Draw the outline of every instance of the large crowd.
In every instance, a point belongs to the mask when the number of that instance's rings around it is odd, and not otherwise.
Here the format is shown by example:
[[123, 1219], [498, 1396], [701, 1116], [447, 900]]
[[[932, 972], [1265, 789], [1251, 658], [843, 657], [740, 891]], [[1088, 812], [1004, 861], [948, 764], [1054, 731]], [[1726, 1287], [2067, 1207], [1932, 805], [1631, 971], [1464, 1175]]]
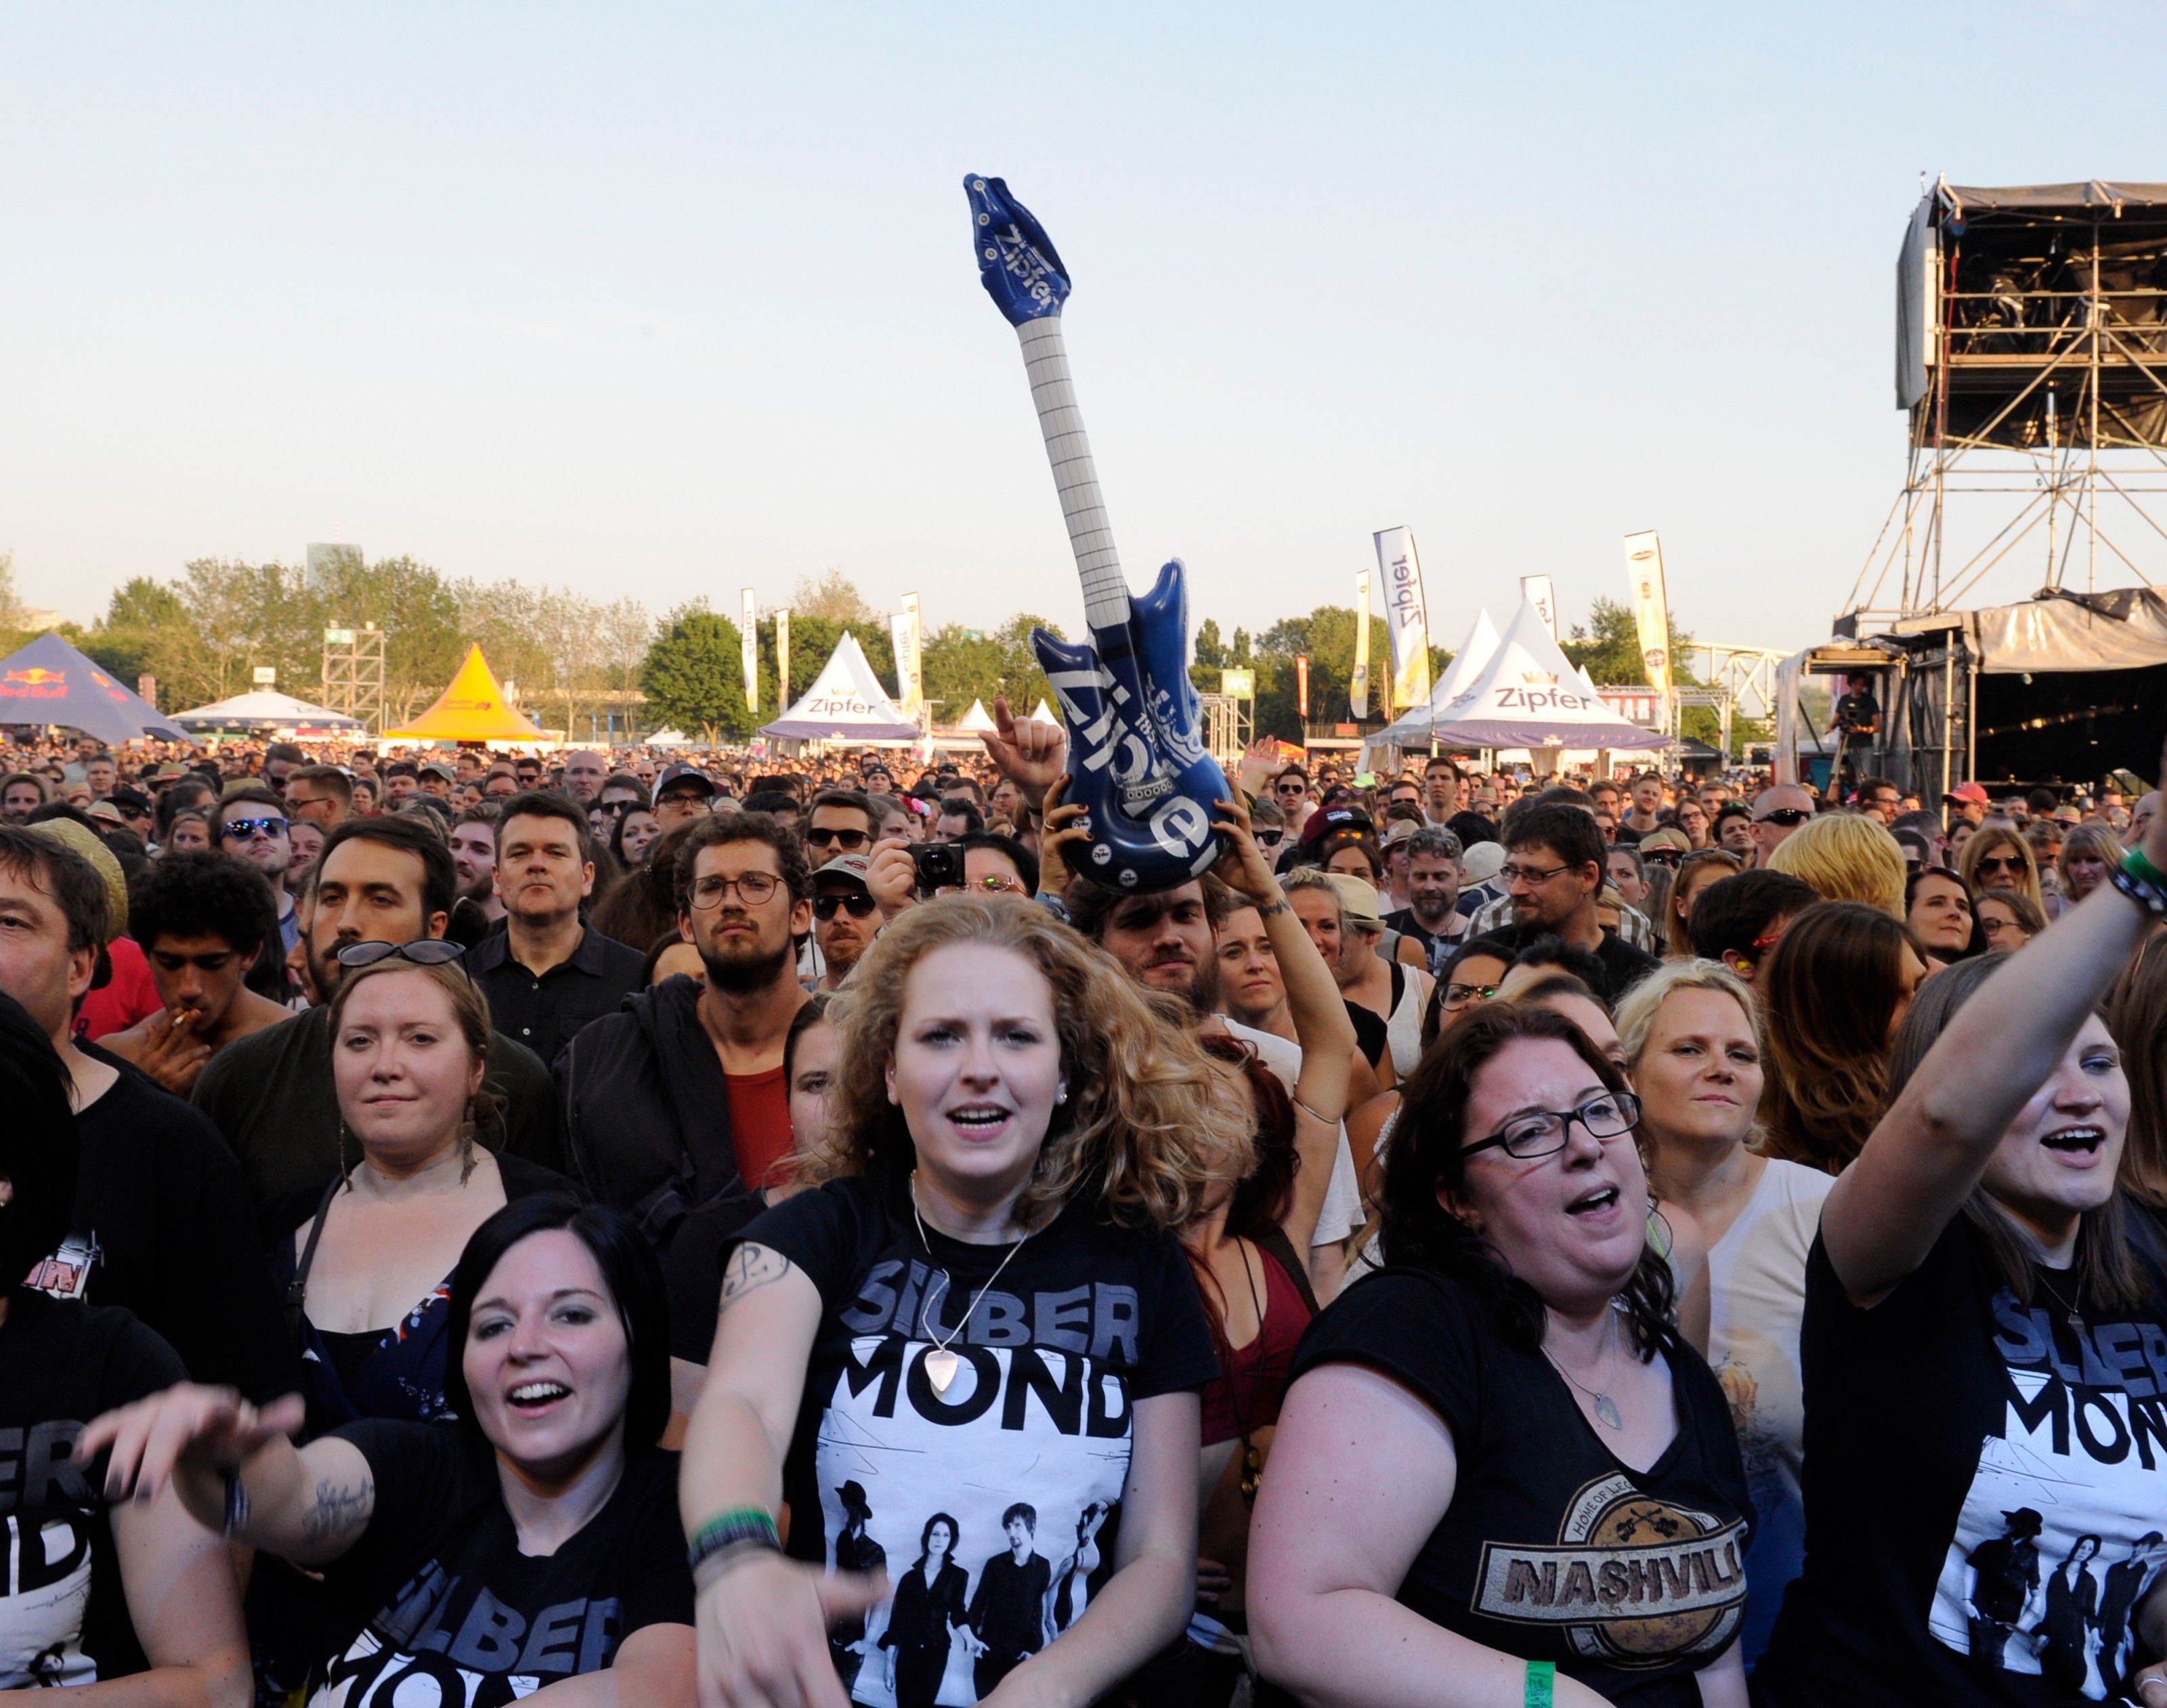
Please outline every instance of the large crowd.
[[1059, 729], [999, 709], [983, 751], [939, 765], [876, 749], [789, 760], [580, 750], [548, 756], [232, 742], [203, 750], [25, 737], [0, 763], [0, 1685], [81, 1685], [109, 1703], [484, 1708], [517, 1700], [734, 1708], [1071, 1704], [1870, 1708], [2167, 1700], [2167, 823], [2140, 782], [1921, 799], [1857, 766], [1820, 793], [1761, 774], [1566, 776], [1417, 754], [1395, 776], [1290, 764], [1214, 804], [1225, 857], [1200, 880], [1144, 895], [1094, 884]]

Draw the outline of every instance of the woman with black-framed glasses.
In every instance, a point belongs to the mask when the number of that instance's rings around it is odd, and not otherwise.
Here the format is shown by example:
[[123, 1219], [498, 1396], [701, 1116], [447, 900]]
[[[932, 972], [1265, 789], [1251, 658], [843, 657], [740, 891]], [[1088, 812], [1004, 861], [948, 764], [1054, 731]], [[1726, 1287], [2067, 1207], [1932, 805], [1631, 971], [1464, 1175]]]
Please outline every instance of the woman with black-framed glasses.
[[1380, 1207], [1390, 1267], [1352, 1286], [1312, 1324], [1300, 1349], [1252, 1530], [1248, 1606], [1262, 1674], [1304, 1699], [1380, 1705], [1630, 1701], [1667, 1708], [1743, 1708], [1746, 1694], [1737, 1650], [1751, 1509], [1725, 1398], [1705, 1363], [1676, 1332], [1671, 1270], [1649, 1242], [1650, 1188], [1637, 1145], [1638, 1103], [1621, 1074], [1563, 1016], [1531, 1004], [1493, 1001], [1469, 1012], [1438, 1042], [1405, 1090], [1406, 1119], [1387, 1154]]

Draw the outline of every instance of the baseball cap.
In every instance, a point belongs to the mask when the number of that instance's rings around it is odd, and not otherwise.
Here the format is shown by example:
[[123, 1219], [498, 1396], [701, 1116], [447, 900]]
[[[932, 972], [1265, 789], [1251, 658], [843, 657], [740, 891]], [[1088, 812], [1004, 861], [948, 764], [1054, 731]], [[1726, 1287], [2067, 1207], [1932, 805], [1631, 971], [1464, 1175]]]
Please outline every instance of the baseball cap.
[[816, 892], [840, 889], [868, 889], [867, 877], [870, 863], [868, 857], [862, 855], [844, 854], [833, 858], [817, 869], [813, 875], [813, 886]]
[[1959, 784], [1955, 789], [1944, 793], [1943, 800], [1983, 806], [1990, 805], [1990, 798], [1985, 788], [1978, 782], [1971, 781]]
[[667, 766], [657, 777], [654, 792], [656, 799], [678, 783], [689, 782], [696, 785], [702, 794], [712, 797], [714, 793], [714, 784], [706, 773], [693, 765], [681, 762]]
[[432, 761], [419, 766], [417, 776], [432, 776], [448, 782], [456, 781], [456, 773], [454, 768], [440, 761]]
[[1302, 831], [1301, 841], [1305, 846], [1316, 846], [1328, 840], [1375, 835], [1375, 824], [1367, 814], [1356, 808], [1336, 807], [1313, 813]]
[[109, 802], [123, 815], [150, 815], [154, 810], [153, 804], [148, 797], [132, 787], [123, 786], [114, 789], [109, 798]]

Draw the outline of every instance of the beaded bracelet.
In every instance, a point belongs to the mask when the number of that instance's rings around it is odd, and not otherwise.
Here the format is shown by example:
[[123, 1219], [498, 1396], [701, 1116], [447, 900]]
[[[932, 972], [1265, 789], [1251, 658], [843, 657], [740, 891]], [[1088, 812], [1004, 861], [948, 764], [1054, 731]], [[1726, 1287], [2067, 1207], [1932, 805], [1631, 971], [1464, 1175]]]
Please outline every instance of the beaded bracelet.
[[704, 1561], [740, 1544], [752, 1544], [762, 1549], [780, 1552], [781, 1545], [775, 1521], [765, 1509], [748, 1507], [728, 1509], [708, 1520], [692, 1537], [687, 1552], [688, 1569], [697, 1572]]

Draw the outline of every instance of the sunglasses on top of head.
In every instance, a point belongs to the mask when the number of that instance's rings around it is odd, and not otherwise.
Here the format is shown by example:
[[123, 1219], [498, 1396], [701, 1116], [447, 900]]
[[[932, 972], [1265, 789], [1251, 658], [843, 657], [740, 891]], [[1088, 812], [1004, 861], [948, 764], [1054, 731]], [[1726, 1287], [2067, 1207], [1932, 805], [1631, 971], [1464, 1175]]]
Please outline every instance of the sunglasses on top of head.
[[443, 965], [460, 959], [465, 952], [463, 945], [450, 939], [424, 938], [402, 945], [376, 939], [349, 944], [337, 951], [336, 959], [342, 967], [350, 969], [368, 967], [395, 957], [421, 967]]

